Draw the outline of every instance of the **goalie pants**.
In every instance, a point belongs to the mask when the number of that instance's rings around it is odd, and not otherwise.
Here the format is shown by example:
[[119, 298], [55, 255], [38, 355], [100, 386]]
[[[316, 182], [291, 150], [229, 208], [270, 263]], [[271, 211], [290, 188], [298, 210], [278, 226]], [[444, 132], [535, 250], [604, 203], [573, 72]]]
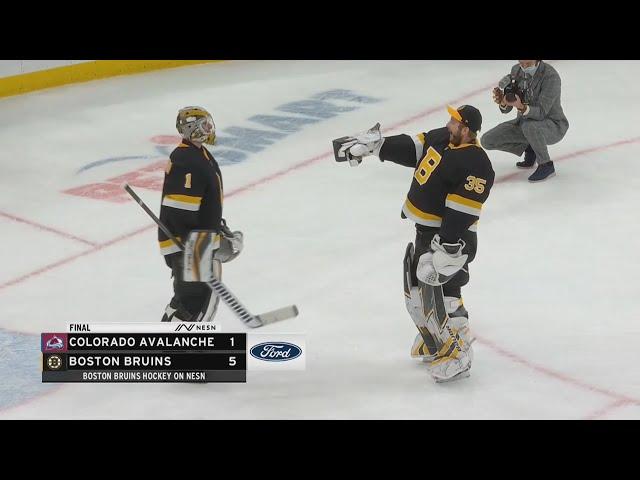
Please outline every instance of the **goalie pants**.
[[[466, 231], [463, 235], [462, 239], [466, 244], [461, 253], [469, 255], [468, 259], [463, 268], [445, 284], [443, 286], [443, 295], [446, 296], [461, 298], [461, 287], [467, 284], [470, 278], [469, 273], [469, 265], [475, 258], [477, 246], [477, 232]], [[419, 259], [421, 255], [429, 251], [431, 242], [435, 234], [439, 233], [439, 228], [416, 225], [415, 251], [411, 270], [412, 282], [417, 285], [416, 271]]]

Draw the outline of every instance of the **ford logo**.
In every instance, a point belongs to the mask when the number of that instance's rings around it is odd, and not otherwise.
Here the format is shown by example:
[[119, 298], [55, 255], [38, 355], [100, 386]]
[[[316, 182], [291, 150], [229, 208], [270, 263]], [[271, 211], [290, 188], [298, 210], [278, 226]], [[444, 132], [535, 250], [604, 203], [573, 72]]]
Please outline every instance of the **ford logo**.
[[293, 344], [285, 342], [268, 342], [262, 343], [256, 345], [250, 349], [250, 353], [254, 358], [265, 361], [278, 362], [292, 360], [300, 356], [302, 352], [301, 348]]

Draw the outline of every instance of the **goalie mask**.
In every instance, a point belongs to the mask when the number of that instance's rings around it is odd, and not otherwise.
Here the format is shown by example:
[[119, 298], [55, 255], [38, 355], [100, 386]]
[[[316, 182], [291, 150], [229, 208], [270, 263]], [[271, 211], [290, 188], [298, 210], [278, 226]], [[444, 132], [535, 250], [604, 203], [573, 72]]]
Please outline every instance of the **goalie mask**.
[[195, 106], [190, 106], [181, 109], [178, 113], [176, 121], [176, 127], [181, 136], [188, 140], [213, 145], [216, 139], [215, 128], [215, 124], [210, 113], [203, 108]]

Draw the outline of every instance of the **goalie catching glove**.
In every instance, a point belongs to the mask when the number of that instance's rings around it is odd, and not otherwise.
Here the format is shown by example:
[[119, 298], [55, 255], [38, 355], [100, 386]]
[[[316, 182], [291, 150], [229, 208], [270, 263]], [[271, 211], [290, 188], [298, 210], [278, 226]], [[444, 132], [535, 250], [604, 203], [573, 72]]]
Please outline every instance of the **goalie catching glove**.
[[220, 233], [209, 230], [193, 230], [188, 235], [183, 254], [183, 282], [210, 282], [214, 279], [219, 278], [219, 264], [231, 261], [241, 253], [243, 246], [243, 235], [240, 231], [231, 232], [223, 222], [223, 228]]
[[380, 129], [380, 123], [378, 123], [366, 132], [358, 134], [354, 136], [346, 136], [333, 140], [333, 145], [335, 160], [338, 162], [348, 161], [351, 166], [358, 166], [361, 162], [363, 157], [372, 155], [377, 157], [384, 142]]
[[433, 238], [431, 242], [429, 251], [420, 256], [416, 272], [416, 275], [419, 280], [433, 286], [439, 286], [444, 284], [452, 278], [458, 271], [462, 269], [468, 258], [468, 254], [461, 254], [465, 246], [465, 242], [461, 240], [456, 243], [442, 243], [439, 235], [437, 233]]
[[243, 234], [239, 231], [231, 231], [227, 225], [225, 219], [222, 218], [220, 246], [215, 255], [215, 259], [216, 259], [223, 263], [229, 262], [236, 258], [240, 254], [243, 249]]

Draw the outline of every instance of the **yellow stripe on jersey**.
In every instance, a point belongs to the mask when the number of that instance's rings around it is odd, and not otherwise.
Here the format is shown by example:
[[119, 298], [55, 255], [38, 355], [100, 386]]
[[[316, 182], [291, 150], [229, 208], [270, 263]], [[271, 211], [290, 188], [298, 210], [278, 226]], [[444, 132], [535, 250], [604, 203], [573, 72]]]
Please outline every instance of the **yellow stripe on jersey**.
[[480, 210], [482, 209], [482, 203], [477, 201], [472, 200], [461, 196], [457, 194], [448, 194], [446, 199], [463, 205]]
[[185, 210], [192, 211], [198, 211], [202, 201], [202, 197], [177, 194], [170, 194], [163, 197], [162, 205]]
[[461, 196], [456, 194], [449, 194], [446, 198], [445, 206], [452, 209], [465, 213], [476, 216], [480, 216], [481, 211], [482, 207], [482, 203]]
[[[407, 218], [408, 218], [420, 225], [439, 228], [442, 223], [442, 217], [422, 211], [412, 204], [409, 199], [407, 199], [402, 209]], [[469, 227], [468, 231], [476, 232], [478, 221], [476, 221]]]
[[164, 198], [168, 198], [174, 200], [193, 204], [200, 205], [201, 201], [202, 201], [202, 197], [194, 196], [179, 194], [169, 194], [164, 197]]
[[405, 203], [405, 206], [408, 211], [415, 216], [424, 220], [435, 221], [441, 221], [442, 217], [428, 213], [422, 211], [416, 207], [411, 203], [408, 198]]
[[[159, 240], [159, 244], [161, 248], [165, 248], [172, 245], [175, 245], [175, 242], [171, 239], [166, 239], [168, 240], [160, 241]], [[181, 239], [179, 237], [175, 237], [179, 240]]]
[[424, 145], [425, 143], [425, 134], [423, 133], [419, 133], [421, 134], [416, 135], [416, 137], [421, 144]]
[[[162, 255], [168, 255], [174, 253], [180, 252], [181, 250], [179, 246], [172, 240], [170, 239], [166, 239], [168, 240], [160, 241], [159, 243]], [[179, 240], [180, 240], [180, 237], [175, 237]]]

